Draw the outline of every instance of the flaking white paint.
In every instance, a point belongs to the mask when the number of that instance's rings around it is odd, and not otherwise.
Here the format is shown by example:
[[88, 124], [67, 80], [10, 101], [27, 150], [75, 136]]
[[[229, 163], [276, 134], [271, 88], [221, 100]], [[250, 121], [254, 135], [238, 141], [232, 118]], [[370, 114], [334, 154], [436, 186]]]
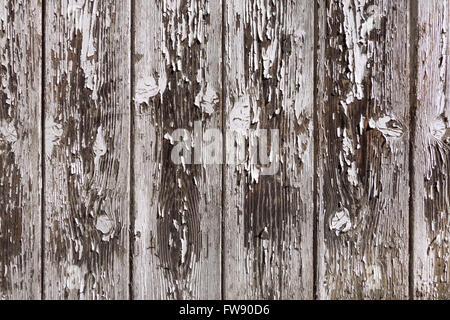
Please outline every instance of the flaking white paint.
[[337, 212], [335, 214], [332, 218], [330, 222], [330, 230], [335, 231], [335, 232], [338, 237], [341, 233], [345, 233], [351, 230], [352, 226], [352, 225], [349, 212], [345, 207], [344, 209]]

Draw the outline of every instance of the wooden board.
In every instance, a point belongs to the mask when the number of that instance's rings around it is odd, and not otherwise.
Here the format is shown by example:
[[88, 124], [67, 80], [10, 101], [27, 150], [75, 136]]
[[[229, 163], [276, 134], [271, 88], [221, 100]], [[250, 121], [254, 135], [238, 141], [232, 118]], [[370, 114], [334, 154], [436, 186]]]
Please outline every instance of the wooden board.
[[0, 169], [0, 299], [39, 299], [41, 295], [41, 280], [40, 265], [41, 243], [41, 76], [41, 14], [40, 1], [27, 2], [12, 0], [3, 0], [0, 5]]
[[[135, 2], [133, 63], [134, 71], [134, 155], [134, 206], [133, 299], [219, 299], [221, 295], [221, 238], [222, 172], [221, 162], [210, 164], [203, 162], [210, 156], [200, 147], [208, 141], [201, 143], [202, 136], [207, 141], [207, 130], [216, 128], [221, 136], [222, 128], [221, 86], [222, 30], [221, 0], [157, 1], [139, 0]], [[185, 150], [183, 163], [173, 163], [172, 156], [179, 144], [175, 133], [180, 129], [187, 130], [194, 141], [186, 142], [189, 153]]]
[[409, 22], [409, 1], [378, 1], [332, 0], [319, 4], [318, 103], [319, 156], [318, 171], [319, 182], [318, 258], [317, 290], [319, 299], [408, 299], [409, 175], [409, 101], [410, 97]]
[[[313, 138], [314, 30], [314, 1], [276, 1], [236, 0], [225, 2], [225, 88], [226, 92], [225, 109], [226, 129], [230, 132], [237, 132], [243, 139], [236, 139], [228, 134], [226, 140], [227, 154], [233, 154], [232, 150], [244, 149], [235, 153], [243, 155], [242, 160], [237, 156], [225, 166], [224, 267], [224, 299], [311, 299], [313, 294], [313, 206], [314, 142]], [[269, 130], [278, 129], [279, 139], [273, 139], [272, 132], [266, 131], [268, 146], [262, 145], [263, 133], [249, 130]], [[266, 164], [263, 159], [268, 157]]]
[[413, 170], [414, 181], [413, 188], [414, 219], [413, 244], [414, 297], [421, 299], [450, 299], [450, 186], [449, 182], [450, 174], [450, 32], [450, 4], [448, 0], [442, 1], [419, 1], [418, 14], [418, 52], [417, 91], [416, 132], [413, 142], [414, 147]]
[[130, 71], [130, 2], [125, 0], [92, 1], [46, 0], [45, 25], [45, 189], [45, 236], [44, 295], [46, 299], [127, 299], [129, 295], [129, 197]]

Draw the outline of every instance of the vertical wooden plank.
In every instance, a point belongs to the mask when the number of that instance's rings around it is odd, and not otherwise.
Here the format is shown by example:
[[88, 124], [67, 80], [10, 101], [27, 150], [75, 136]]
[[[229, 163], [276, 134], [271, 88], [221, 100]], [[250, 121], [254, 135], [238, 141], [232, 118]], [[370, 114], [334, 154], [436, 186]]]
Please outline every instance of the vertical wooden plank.
[[450, 0], [433, 0], [431, 1], [419, 1], [418, 14], [418, 66], [416, 128], [414, 143], [414, 197], [413, 201], [414, 213], [414, 297], [421, 299], [450, 299], [450, 221], [449, 217], [450, 209], [450, 109], [449, 105], [450, 93], [450, 30]]
[[126, 0], [115, 1], [97, 0], [52, 0], [46, 2], [46, 25], [45, 32], [46, 48], [45, 137], [46, 167], [45, 188], [46, 192], [45, 257], [45, 298], [50, 299], [127, 299], [129, 284], [129, 185], [130, 73], [130, 2]]
[[[289, 1], [235, 0], [226, 2], [225, 15], [226, 35], [225, 39], [226, 105], [226, 129], [241, 135], [241, 140], [227, 134], [226, 154], [233, 154], [232, 149], [242, 149], [244, 158], [234, 157], [235, 163], [228, 162], [226, 169], [225, 191], [224, 254], [225, 299], [311, 299], [313, 295], [313, 204], [314, 144], [313, 137], [314, 43], [314, 1]], [[264, 145], [261, 133], [263, 129], [279, 130], [279, 141], [267, 130], [268, 147]], [[264, 164], [263, 160], [269, 153], [269, 162]]]
[[40, 299], [40, 282], [41, 203], [40, 198], [41, 192], [41, 61], [41, 1], [2, 0], [0, 6], [0, 171], [0, 299]]
[[318, 267], [318, 281], [317, 286], [319, 299], [404, 299], [408, 297], [408, 269], [409, 129], [409, 94], [410, 90], [409, 51], [409, 1], [357, 0], [333, 0], [325, 2], [319, 1], [319, 25], [318, 82], [319, 160], [318, 168], [319, 184]]
[[[216, 128], [221, 138], [221, 56], [222, 20], [220, 0], [152, 1], [138, 0], [134, 16], [135, 34], [133, 60], [135, 73], [134, 82], [135, 127], [134, 132], [135, 149], [134, 156], [135, 206], [133, 268], [133, 296], [137, 299], [219, 299], [221, 295], [221, 231], [222, 174], [220, 161], [216, 164], [207, 164], [208, 155], [199, 148], [201, 144], [198, 139], [210, 129]], [[197, 140], [186, 142], [191, 156], [185, 153], [182, 165], [172, 162], [172, 154], [179, 145], [176, 135], [177, 129], [186, 129]], [[198, 155], [202, 155], [203, 161], [199, 161]]]

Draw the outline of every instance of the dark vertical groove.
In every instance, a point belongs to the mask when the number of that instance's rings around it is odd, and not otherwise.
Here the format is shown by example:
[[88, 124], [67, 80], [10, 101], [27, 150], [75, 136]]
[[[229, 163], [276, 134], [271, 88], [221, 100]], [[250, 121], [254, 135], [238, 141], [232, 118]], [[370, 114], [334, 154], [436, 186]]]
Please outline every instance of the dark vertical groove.
[[417, 113], [417, 88], [416, 83], [418, 63], [418, 4], [417, 0], [412, 0], [410, 3], [409, 19], [410, 25], [410, 52], [409, 56], [410, 62], [410, 123], [409, 160], [409, 181], [410, 187], [409, 210], [409, 276], [409, 299], [414, 301], [414, 239], [415, 235], [414, 230], [414, 225], [415, 221], [414, 216], [415, 212], [414, 207], [415, 190], [414, 179], [415, 174], [414, 165], [415, 160], [414, 149], [417, 125], [416, 121]]
[[314, 79], [313, 102], [313, 133], [314, 147], [313, 192], [313, 299], [318, 299], [318, 252], [317, 248], [318, 240], [318, 219], [319, 215], [318, 208], [318, 173], [319, 147], [319, 138], [318, 115], [319, 109], [317, 104], [318, 86], [318, 51], [319, 29], [318, 13], [319, 7], [317, 1], [314, 1], [314, 47], [313, 51], [314, 69], [314, 73], [313, 77]]
[[46, 9], [45, 0], [42, 0], [41, 17], [41, 80], [41, 284], [41, 299], [45, 301], [45, 219], [45, 177], [46, 173], [45, 168], [45, 159], [46, 155], [45, 150], [45, 85], [46, 77], [45, 79], [46, 54], [45, 37], [46, 33], [45, 31], [46, 25], [45, 21], [46, 13]]
[[130, 170], [129, 175], [130, 175], [129, 182], [129, 218], [130, 227], [129, 242], [129, 299], [134, 300], [133, 287], [133, 267], [134, 269], [133, 260], [134, 246], [135, 240], [134, 236], [135, 232], [135, 218], [134, 187], [135, 183], [134, 178], [134, 161], [135, 149], [134, 120], [135, 116], [134, 97], [135, 79], [134, 58], [135, 49], [134, 45], [135, 35], [135, 28], [134, 21], [135, 5], [134, 0], [131, 0], [130, 13], [130, 89], [130, 128], [129, 139], [130, 151], [129, 166]]
[[222, 117], [223, 148], [222, 157], [223, 155], [222, 172], [222, 204], [221, 231], [221, 299], [224, 300], [225, 298], [225, 251], [224, 247], [225, 239], [225, 209], [226, 183], [225, 185], [226, 177], [226, 139], [226, 93], [227, 95], [226, 86], [226, 44], [225, 42], [227, 30], [226, 25], [226, 0], [222, 0], [222, 44], [221, 57], [222, 61], [221, 65], [222, 99], [222, 108], [221, 106]]

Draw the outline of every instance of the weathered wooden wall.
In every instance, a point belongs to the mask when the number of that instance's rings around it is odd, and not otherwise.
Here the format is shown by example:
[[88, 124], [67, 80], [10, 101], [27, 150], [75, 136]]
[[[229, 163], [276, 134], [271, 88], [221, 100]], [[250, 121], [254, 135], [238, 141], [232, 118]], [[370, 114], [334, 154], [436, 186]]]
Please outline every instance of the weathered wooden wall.
[[[110, 0], [50, 0], [46, 1], [0, 0], [0, 299], [450, 299], [450, 115], [449, 110], [450, 56], [450, 0]], [[180, 127], [193, 134], [181, 150], [183, 157], [180, 164], [172, 162], [172, 152], [176, 146]], [[211, 151], [213, 128], [219, 133], [224, 147]], [[269, 149], [257, 147], [266, 135]], [[276, 142], [271, 130], [279, 130], [280, 147]]]

